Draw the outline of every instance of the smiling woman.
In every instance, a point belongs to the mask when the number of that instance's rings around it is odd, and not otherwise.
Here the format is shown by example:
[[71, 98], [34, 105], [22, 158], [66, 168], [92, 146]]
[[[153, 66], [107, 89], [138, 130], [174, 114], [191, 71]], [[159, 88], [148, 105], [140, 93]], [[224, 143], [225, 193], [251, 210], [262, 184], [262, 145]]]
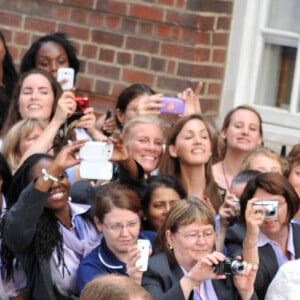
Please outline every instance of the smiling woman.
[[2, 136], [5, 136], [7, 132], [17, 121], [27, 118], [38, 118], [43, 120], [48, 123], [53, 116], [57, 105], [58, 100], [62, 94], [60, 86], [53, 77], [53, 76], [45, 71], [35, 69], [21, 75], [13, 94], [9, 108], [8, 113], [2, 132]]
[[247, 154], [261, 144], [263, 136], [262, 127], [262, 119], [258, 112], [253, 108], [249, 106], [238, 106], [227, 113], [224, 119], [221, 131], [220, 132], [221, 137], [224, 141], [225, 145], [223, 156], [220, 161], [213, 165], [213, 171], [214, 177], [220, 188], [229, 191], [232, 179], [240, 170], [241, 163]]
[[44, 300], [57, 299], [74, 299], [78, 294], [76, 286], [77, 269], [81, 259], [99, 243], [101, 236], [96, 230], [88, 216], [89, 205], [83, 205], [75, 204], [69, 201], [69, 194], [70, 184], [65, 172], [66, 168], [78, 164], [79, 160], [75, 159], [74, 155], [85, 143], [77, 141], [71, 145], [64, 147], [55, 158], [46, 154], [36, 154], [28, 158], [15, 173], [8, 194], [8, 211], [4, 218], [4, 225], [2, 229], [3, 243], [2, 260], [5, 273], [8, 277], [12, 276], [13, 258], [16, 257], [23, 267], [27, 278], [28, 285], [26, 289], [28, 299], [41, 299], [41, 294]]

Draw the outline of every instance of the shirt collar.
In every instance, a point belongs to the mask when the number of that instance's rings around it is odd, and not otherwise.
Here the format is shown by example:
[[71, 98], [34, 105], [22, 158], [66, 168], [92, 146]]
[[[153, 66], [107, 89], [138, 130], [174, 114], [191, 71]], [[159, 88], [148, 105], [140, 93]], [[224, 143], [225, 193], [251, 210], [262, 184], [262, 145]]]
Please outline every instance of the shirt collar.
[[[287, 225], [290, 227], [288, 229], [289, 231], [287, 245], [287, 249], [289, 253], [290, 253], [292, 257], [295, 257], [295, 250], [293, 240], [293, 231], [292, 226], [291, 224]], [[278, 244], [269, 238], [260, 230], [257, 246], [260, 247], [262, 247], [269, 243], [271, 245]]]

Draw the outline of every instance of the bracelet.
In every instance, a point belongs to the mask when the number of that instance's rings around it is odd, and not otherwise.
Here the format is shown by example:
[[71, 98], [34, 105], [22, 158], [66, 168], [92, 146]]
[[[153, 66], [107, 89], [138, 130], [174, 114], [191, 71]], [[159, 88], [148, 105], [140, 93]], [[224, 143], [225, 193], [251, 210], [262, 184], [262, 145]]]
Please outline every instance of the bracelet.
[[48, 172], [44, 167], [41, 171], [43, 175], [43, 179], [46, 183], [49, 179], [52, 180], [53, 182], [57, 182], [60, 180], [56, 177], [55, 177], [49, 173]]
[[244, 250], [251, 249], [257, 247], [257, 242], [250, 246], [245, 246], [245, 240], [244, 240], [242, 245]]

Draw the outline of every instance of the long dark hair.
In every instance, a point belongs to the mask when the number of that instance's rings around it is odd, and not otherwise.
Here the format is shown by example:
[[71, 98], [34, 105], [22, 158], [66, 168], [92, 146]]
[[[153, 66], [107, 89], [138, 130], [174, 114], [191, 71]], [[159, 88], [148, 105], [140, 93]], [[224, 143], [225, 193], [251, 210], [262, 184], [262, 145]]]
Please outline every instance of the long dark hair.
[[2, 88], [3, 92], [1, 92], [0, 101], [1, 112], [0, 113], [0, 130], [2, 128], [6, 118], [11, 99], [14, 88], [18, 80], [18, 75], [14, 65], [13, 60], [6, 43], [5, 38], [2, 32], [0, 30], [0, 43], [2, 42], [5, 52], [5, 54], [2, 63], [2, 73], [3, 75], [2, 80], [4, 87]]
[[53, 117], [56, 109], [58, 100], [62, 94], [62, 90], [60, 85], [52, 75], [52, 74], [44, 70], [38, 69], [31, 69], [31, 70], [21, 75], [15, 87], [11, 100], [6, 119], [1, 132], [3, 137], [13, 125], [22, 119], [19, 112], [19, 99], [21, 91], [22, 86], [25, 79], [29, 76], [33, 74], [39, 74], [45, 77], [49, 82], [51, 86], [54, 95], [54, 99], [50, 119]]
[[69, 62], [70, 66], [75, 70], [75, 76], [78, 72], [80, 67], [80, 63], [77, 57], [76, 50], [75, 46], [69, 41], [65, 33], [61, 32], [54, 33], [48, 34], [41, 37], [34, 42], [25, 54], [21, 62], [20, 69], [21, 74], [30, 70], [36, 68], [36, 57], [37, 53], [43, 44], [47, 42], [53, 42], [61, 46], [66, 52]]
[[[36, 227], [36, 232], [32, 244], [32, 254], [35, 258], [48, 260], [51, 256], [55, 248], [58, 255], [59, 263], [63, 262], [63, 266], [65, 266], [63, 255], [63, 238], [55, 215], [51, 209], [45, 208]], [[36, 164], [43, 159], [53, 160], [54, 157], [47, 154], [41, 153], [39, 154], [34, 154], [27, 158], [19, 168], [13, 177], [8, 193], [7, 209], [9, 210], [18, 200], [21, 193], [30, 183], [35, 178], [32, 178], [31, 171]], [[1, 226], [1, 235], [3, 239], [1, 247], [1, 257], [3, 265], [4, 266], [7, 278], [11, 278], [13, 275], [13, 265], [14, 255], [6, 245], [3, 235], [3, 231], [6, 219], [4, 214]], [[30, 274], [30, 271], [25, 273]]]
[[[175, 145], [177, 137], [186, 123], [194, 119], [202, 121], [206, 127], [208, 132], [211, 145], [212, 153], [216, 148], [215, 139], [216, 133], [213, 128], [203, 115], [199, 114], [192, 114], [183, 117], [177, 120], [171, 129], [167, 138], [166, 146], [166, 150], [163, 155], [159, 168], [159, 174], [167, 174], [175, 177], [180, 178], [181, 173], [180, 168], [180, 164], [178, 158], [171, 157], [171, 156], [168, 150], [170, 145]], [[206, 185], [204, 193], [208, 196], [212, 203], [216, 211], [218, 211], [222, 203], [223, 202], [217, 185], [214, 179], [212, 171], [212, 159], [211, 157], [205, 165], [205, 171]]]
[[8, 97], [11, 98], [13, 91], [15, 85], [18, 79], [18, 74], [14, 65], [13, 60], [6, 43], [3, 33], [0, 30], [0, 38], [3, 44], [5, 51], [5, 55], [3, 61], [3, 83], [5, 87]]

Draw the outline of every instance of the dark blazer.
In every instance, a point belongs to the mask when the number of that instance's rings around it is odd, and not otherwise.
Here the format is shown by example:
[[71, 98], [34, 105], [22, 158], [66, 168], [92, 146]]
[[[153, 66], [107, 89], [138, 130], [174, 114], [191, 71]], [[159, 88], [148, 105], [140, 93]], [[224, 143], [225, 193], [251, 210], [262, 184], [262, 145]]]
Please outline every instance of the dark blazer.
[[[258, 298], [263, 300], [265, 296], [268, 287], [273, 278], [278, 270], [278, 266], [276, 256], [274, 251], [270, 244], [258, 248], [260, 262], [255, 282], [255, 290]], [[243, 248], [242, 244], [246, 233], [245, 225], [241, 224], [238, 224], [233, 226], [228, 229], [226, 234], [225, 243], [229, 251], [229, 255], [234, 257], [238, 255], [242, 255]], [[293, 239], [295, 250], [295, 258], [300, 258], [300, 225], [291, 223], [293, 232]]]
[[[160, 253], [150, 257], [148, 269], [143, 275], [142, 281], [142, 285], [151, 295], [154, 300], [184, 300], [184, 296], [180, 284], [180, 280], [184, 275], [179, 265], [172, 268], [170, 265], [166, 255], [164, 253]], [[216, 293], [218, 299], [223, 300], [233, 300], [238, 299], [238, 294], [234, 286], [231, 278], [228, 277], [224, 280], [213, 280], [212, 283]], [[193, 300], [193, 292], [190, 293], [189, 300]], [[257, 299], [255, 296], [251, 299]]]

